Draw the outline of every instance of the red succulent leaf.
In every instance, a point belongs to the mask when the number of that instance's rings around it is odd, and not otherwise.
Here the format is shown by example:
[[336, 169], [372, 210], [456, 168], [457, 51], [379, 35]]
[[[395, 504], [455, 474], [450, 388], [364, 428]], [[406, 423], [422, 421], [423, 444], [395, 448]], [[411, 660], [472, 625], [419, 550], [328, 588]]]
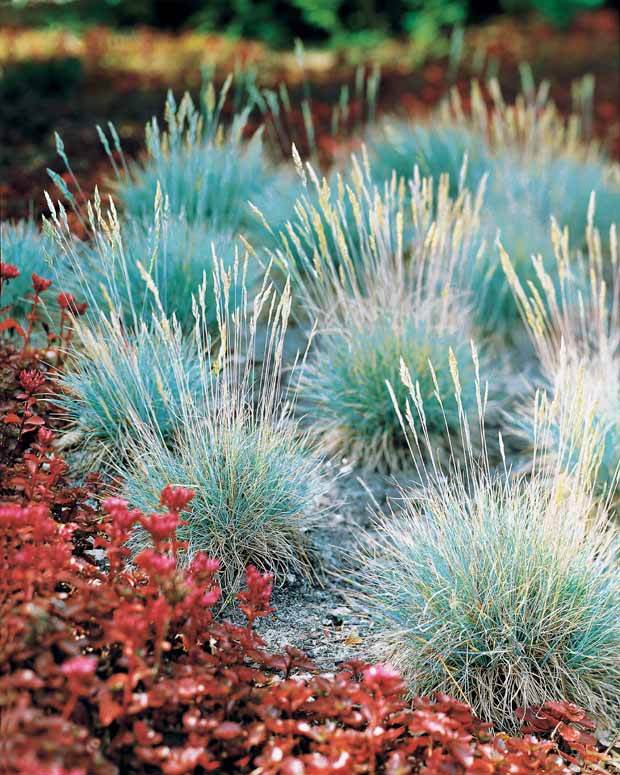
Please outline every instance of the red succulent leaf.
[[6, 318], [0, 322], [0, 333], [11, 330], [15, 330], [16, 333], [23, 338], [25, 338], [26, 334], [24, 330], [20, 324], [16, 320], [12, 318]]

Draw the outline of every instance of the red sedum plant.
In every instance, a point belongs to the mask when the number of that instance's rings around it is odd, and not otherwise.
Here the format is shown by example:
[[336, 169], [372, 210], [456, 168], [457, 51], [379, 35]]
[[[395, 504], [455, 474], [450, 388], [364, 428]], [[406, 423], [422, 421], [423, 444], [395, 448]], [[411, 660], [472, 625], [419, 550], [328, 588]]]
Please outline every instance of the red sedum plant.
[[[53, 520], [47, 500], [0, 506], [1, 597], [0, 680], [2, 758], [6, 772], [104, 775], [160, 772], [169, 775], [211, 772], [250, 772], [286, 775], [336, 773], [549, 773], [568, 774], [567, 759], [553, 741], [493, 736], [489, 728], [474, 718], [467, 706], [445, 696], [408, 702], [400, 676], [388, 666], [352, 663], [334, 676], [292, 674], [312, 667], [297, 650], [290, 649], [283, 655], [269, 655], [251, 623], [270, 612], [271, 578], [249, 567], [239, 603], [247, 621], [246, 626], [217, 621], [213, 612], [221, 597], [217, 583], [218, 562], [198, 554], [188, 569], [178, 570], [176, 531], [192, 491], [168, 486], [161, 494], [163, 513], [148, 515], [130, 509], [124, 500], [109, 497], [98, 520], [95, 543], [101, 554], [93, 558], [75, 553], [74, 541], [81, 524]], [[153, 545], [128, 564], [127, 537], [137, 523], [149, 531]], [[587, 739], [585, 749], [571, 749], [570, 757], [593, 762], [594, 740]], [[585, 717], [565, 718], [578, 743]], [[546, 716], [528, 715], [528, 723]]]

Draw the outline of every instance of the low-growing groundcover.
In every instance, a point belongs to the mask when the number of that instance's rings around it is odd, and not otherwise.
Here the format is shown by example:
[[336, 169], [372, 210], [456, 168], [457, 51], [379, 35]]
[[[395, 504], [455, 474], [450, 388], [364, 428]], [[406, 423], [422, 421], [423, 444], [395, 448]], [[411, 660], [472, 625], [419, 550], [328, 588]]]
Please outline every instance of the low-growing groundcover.
[[[245, 589], [238, 594], [238, 604], [247, 621], [246, 627], [219, 622], [212, 614], [220, 594], [217, 584], [218, 563], [198, 554], [185, 572], [176, 570], [174, 530], [193, 494], [184, 488], [166, 487], [160, 496], [167, 513], [147, 515], [131, 510], [118, 498], [107, 499], [97, 532], [97, 545], [104, 549], [110, 568], [104, 571], [83, 557], [75, 556], [72, 540], [80, 524], [52, 520], [47, 503], [0, 506], [0, 534], [4, 556], [11, 562], [11, 572], [2, 576], [3, 621], [14, 637], [1, 641], [0, 696], [3, 707], [3, 758], [11, 773], [87, 773], [98, 774], [162, 772], [171, 775], [204, 772], [319, 773], [436, 771], [449, 767], [452, 771], [569, 773], [569, 761], [600, 761], [588, 720], [574, 707], [557, 705], [529, 715], [528, 724], [548, 733], [558, 721], [562, 729], [557, 743], [530, 738], [495, 737], [463, 704], [445, 696], [408, 703], [400, 677], [390, 666], [352, 664], [330, 677], [298, 675], [312, 666], [294, 648], [281, 655], [268, 654], [252, 628], [253, 620], [270, 612], [271, 577], [248, 567]], [[139, 553], [132, 568], [125, 565], [127, 551], [123, 545], [135, 520], [151, 533], [155, 547]]]
[[[218, 585], [219, 563], [200, 553], [181, 571], [175, 557], [182, 547], [175, 534], [195, 494], [188, 488], [165, 486], [159, 511], [148, 515], [129, 508], [126, 502], [113, 496], [94, 509], [95, 481], [77, 489], [68, 482], [69, 469], [53, 448], [55, 434], [47, 425], [52, 407], [37, 393], [54, 387], [53, 373], [43, 359], [50, 350], [21, 352], [3, 337], [1, 368], [3, 390], [13, 396], [10, 411], [26, 420], [40, 417], [41, 423], [21, 422], [0, 454], [0, 614], [3, 624], [0, 640], [0, 749], [4, 769], [14, 775], [108, 775], [151, 772], [172, 775], [206, 772], [320, 773], [341, 772], [414, 772], [421, 767], [504, 773], [515, 770], [569, 775], [569, 764], [601, 762], [589, 720], [576, 707], [556, 703], [524, 715], [525, 728], [538, 737], [496, 737], [462, 703], [444, 696], [408, 703], [400, 676], [389, 666], [353, 663], [332, 676], [309, 675], [310, 663], [294, 648], [270, 655], [252, 628], [255, 619], [269, 614], [272, 577], [249, 567], [237, 603], [248, 624], [232, 625], [213, 616], [221, 594]], [[153, 543], [128, 564], [127, 539], [135, 523], [150, 534]], [[560, 729], [555, 741], [539, 739]]]

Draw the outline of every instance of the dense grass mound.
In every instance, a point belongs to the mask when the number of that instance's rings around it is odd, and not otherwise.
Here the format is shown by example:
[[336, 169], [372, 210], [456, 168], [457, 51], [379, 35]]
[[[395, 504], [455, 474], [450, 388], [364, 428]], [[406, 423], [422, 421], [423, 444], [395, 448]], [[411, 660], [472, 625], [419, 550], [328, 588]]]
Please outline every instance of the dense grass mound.
[[270, 192], [283, 207], [295, 201], [286, 199], [286, 192], [291, 184], [291, 178], [270, 165], [266, 158], [259, 130], [247, 143], [243, 140], [251, 105], [234, 117], [231, 127], [225, 132], [218, 122], [226, 93], [225, 89], [218, 105], [200, 113], [187, 93], [178, 107], [170, 94], [166, 106], [166, 130], [162, 132], [154, 118], [147, 128], [147, 157], [144, 163], [132, 167], [130, 174], [118, 177], [118, 193], [124, 209], [130, 216], [139, 217], [149, 216], [159, 187], [165, 199], [169, 211], [191, 223], [203, 222], [216, 231], [255, 230], [256, 222], [248, 203], [266, 201]]
[[584, 233], [586, 208], [592, 191], [596, 191], [598, 200], [596, 223], [605, 235], [620, 210], [620, 182], [617, 173], [596, 146], [587, 142], [579, 133], [576, 117], [567, 121], [560, 116], [544, 92], [520, 95], [515, 105], [507, 106], [497, 93], [490, 114], [475, 88], [472, 94], [473, 113], [466, 118], [458, 106], [445, 105], [439, 116], [427, 126], [396, 122], [373, 132], [369, 136], [369, 154], [373, 173], [379, 181], [386, 180], [393, 170], [410, 179], [415, 164], [427, 176], [437, 182], [442, 175], [448, 175], [453, 196], [464, 187], [472, 191], [485, 184], [485, 207], [481, 228], [487, 243], [482, 259], [460, 273], [458, 282], [474, 296], [478, 320], [485, 330], [511, 339], [519, 322], [518, 308], [504, 280], [495, 243], [498, 237], [512, 259], [515, 271], [524, 285], [534, 278], [531, 257], [542, 253], [549, 267], [553, 266], [553, 253], [549, 235], [550, 219], [554, 217], [575, 235]]
[[[434, 440], [445, 439], [445, 433], [458, 432], [459, 418], [450, 371], [450, 359], [454, 355], [470, 378], [468, 384], [473, 385], [474, 368], [469, 353], [469, 346], [456, 330], [442, 330], [422, 315], [404, 317], [394, 316], [389, 311], [369, 319], [362, 314], [339, 331], [321, 336], [300, 385], [303, 402], [313, 421], [313, 431], [319, 434], [330, 454], [350, 458], [371, 468], [395, 470], [411, 465], [407, 440], [386, 384], [393, 384], [400, 403], [407, 398], [407, 389], [400, 380], [401, 361], [408, 365], [422, 401], [427, 408], [426, 430]], [[475, 409], [475, 394], [473, 390], [464, 398], [470, 409]], [[443, 407], [433, 400], [436, 393], [442, 398]]]
[[405, 179], [411, 178], [416, 167], [420, 170], [423, 176], [438, 180], [441, 174], [449, 176], [452, 196], [457, 193], [461, 176], [471, 189], [476, 188], [489, 165], [488, 151], [483, 140], [474, 128], [441, 124], [417, 125], [402, 121], [389, 121], [370, 132], [366, 140], [374, 180], [378, 182], [389, 180], [393, 173]]
[[[140, 332], [145, 321], [148, 327], [153, 316], [175, 319], [186, 335], [195, 325], [194, 303], [198, 290], [202, 289], [205, 301], [205, 318], [212, 332], [217, 328], [213, 275], [217, 264], [231, 269], [244, 248], [243, 242], [230, 231], [220, 231], [207, 225], [205, 221], [190, 222], [185, 217], [171, 214], [159, 190], [151, 204], [152, 216], [140, 218], [120, 218], [113, 207], [105, 217], [97, 198], [91, 208], [89, 226], [90, 240], [82, 243], [73, 239], [66, 218], [56, 216], [48, 226], [62, 259], [55, 262], [55, 270], [62, 286], [69, 288], [88, 302], [90, 313], [96, 316], [117, 317], [128, 331]], [[259, 281], [259, 261], [253, 258], [245, 281], [251, 290]]]
[[81, 276], [87, 285], [87, 293], [92, 296], [91, 305], [100, 308], [110, 303], [129, 326], [133, 321], [148, 320], [155, 314], [174, 315], [184, 331], [190, 331], [194, 324], [193, 297], [201, 285], [205, 286], [209, 307], [208, 323], [212, 328], [217, 325], [213, 292], [214, 255], [227, 267], [232, 267], [241, 245], [231, 233], [210, 228], [202, 221], [192, 223], [179, 216], [163, 215], [155, 219], [130, 220], [125, 223], [120, 234], [120, 242], [107, 240], [107, 235], [99, 232], [95, 241], [80, 257]]
[[[594, 197], [590, 208], [586, 233], [587, 253], [575, 253], [571, 248], [569, 231], [554, 224], [551, 233], [554, 265], [549, 270], [546, 263], [535, 259], [531, 267], [536, 279], [527, 289], [522, 285], [509, 256], [504, 253], [503, 262], [508, 284], [512, 289], [538, 357], [540, 374], [532, 386], [531, 394], [511, 418], [510, 428], [525, 444], [529, 454], [532, 450], [538, 419], [539, 399], [535, 391], [540, 391], [549, 399], [553, 431], [544, 450], [548, 466], [562, 466], [569, 471], [582, 453], [583, 438], [596, 438], [592, 453], [595, 459], [594, 480], [598, 493], [612, 500], [617, 511], [618, 505], [618, 474], [620, 463], [620, 427], [618, 423], [620, 404], [620, 343], [618, 339], [620, 283], [618, 243], [615, 226], [610, 229], [608, 240], [610, 255], [604, 255], [601, 235], [594, 225]], [[567, 425], [562, 419], [576, 415], [581, 422]]]
[[[307, 443], [297, 441], [289, 428], [273, 426], [253, 428], [239, 421], [233, 428], [218, 427], [217, 431], [196, 417], [193, 425], [183, 424], [174, 451], [156, 439], [146, 448], [125, 482], [125, 490], [132, 503], [150, 505], [157, 503], [157, 489], [163, 480], [190, 483], [196, 495], [183, 526], [178, 530], [178, 537], [188, 543], [184, 562], [189, 562], [198, 552], [207, 551], [213, 556], [228, 561], [224, 586], [229, 590], [237, 588], [248, 561], [281, 574], [295, 570], [309, 576], [312, 566], [306, 533], [321, 514], [317, 498], [325, 490], [317, 469], [318, 460], [311, 454]], [[146, 536], [141, 532], [131, 541], [135, 548], [143, 547]]]
[[[445, 177], [438, 187], [417, 172], [409, 187], [410, 201], [406, 203], [404, 182], [394, 176], [383, 187], [374, 186], [368, 161], [354, 158], [349, 179], [336, 178], [332, 186], [314, 176], [311, 166], [307, 168], [311, 193], [297, 201], [296, 219], [283, 237], [284, 249], [277, 255], [283, 267], [290, 272], [304, 307], [317, 322], [318, 336], [300, 383], [301, 402], [313, 430], [330, 453], [349, 458], [370, 468], [397, 469], [409, 463], [406, 436], [391, 401], [387, 383], [398, 385], [402, 360], [414, 371], [423, 401], [431, 399], [436, 390], [446, 401], [443, 414], [439, 412], [428, 425], [430, 435], [442, 437], [445, 430], [458, 428], [458, 413], [451, 397], [450, 350], [466, 370], [471, 358], [463, 357], [475, 332], [466, 297], [453, 291], [452, 278], [461, 262], [474, 262], [478, 252], [479, 205], [466, 193], [452, 200]], [[473, 391], [466, 401], [468, 407], [476, 404]]]
[[[182, 419], [181, 405], [199, 392], [198, 350], [190, 340], [184, 340], [179, 329], [156, 321], [150, 327], [145, 323], [134, 334], [127, 334], [120, 319], [102, 317], [96, 323], [90, 318], [90, 325], [79, 327], [79, 343], [68, 369], [60, 378], [61, 391], [56, 402], [78, 433], [77, 441], [91, 458], [91, 467], [117, 465], [131, 450], [136, 440], [138, 427], [144, 425], [157, 427], [170, 443]], [[173, 349], [176, 355], [175, 362], [169, 356]]]
[[515, 728], [515, 708], [540, 703], [544, 698], [567, 699], [613, 717], [617, 712], [620, 672], [619, 582], [607, 536], [584, 530], [585, 512], [577, 523], [565, 512], [572, 507], [540, 482], [504, 482], [479, 482], [470, 495], [450, 485], [432, 492], [425, 507], [416, 507], [412, 496], [405, 503], [405, 517], [386, 520], [374, 550], [380, 558], [364, 557], [367, 606], [382, 631], [380, 651], [403, 671], [415, 692], [429, 693], [441, 691], [466, 697], [478, 713], [501, 728]]
[[[482, 466], [471, 453], [466, 467], [457, 468], [454, 460], [451, 476], [446, 478], [434, 465], [425, 469], [427, 484], [420, 490], [403, 492], [399, 512], [379, 518], [377, 535], [356, 559], [362, 569], [355, 595], [379, 625], [377, 652], [401, 669], [415, 692], [428, 693], [443, 691], [467, 699], [481, 716], [503, 729], [516, 728], [515, 708], [536, 705], [547, 697], [581, 704], [617, 724], [620, 686], [620, 579], [616, 565], [617, 534], [606, 526], [607, 512], [595, 503], [588, 481], [590, 460], [583, 458], [570, 477], [537, 465], [529, 476], [517, 477], [507, 470], [494, 476], [482, 457]], [[410, 399], [422, 421], [423, 408], [412, 389]]]
[[52, 239], [41, 232], [33, 221], [23, 221], [13, 222], [4, 221], [0, 225], [1, 262], [18, 268], [19, 275], [11, 278], [10, 282], [3, 283], [0, 307], [10, 307], [12, 316], [21, 321], [30, 309], [32, 292], [32, 274], [47, 278], [50, 274], [50, 266], [57, 257], [57, 249]]
[[[156, 503], [163, 482], [183, 483], [196, 493], [179, 536], [188, 542], [184, 559], [189, 562], [196, 553], [203, 550], [226, 563], [224, 585], [228, 591], [236, 589], [249, 562], [273, 571], [295, 570], [309, 575], [314, 568], [308, 554], [307, 530], [319, 519], [327, 481], [312, 443], [300, 430], [293, 415], [294, 404], [286, 401], [281, 385], [282, 349], [291, 303], [288, 287], [278, 299], [272, 286], [264, 285], [250, 306], [245, 286], [245, 263], [227, 270], [220, 264], [214, 275], [218, 315], [218, 334], [211, 341], [202, 293], [197, 300], [197, 323], [195, 334], [202, 353], [199, 363], [199, 389], [183, 391], [178, 427], [171, 445], [165, 428], [150, 420], [135, 423], [137, 439], [130, 462], [124, 471], [126, 497], [133, 503], [147, 509]], [[174, 373], [183, 373], [182, 350], [171, 347], [166, 354]], [[134, 536], [133, 544], [138, 549], [148, 537], [140, 532]]]

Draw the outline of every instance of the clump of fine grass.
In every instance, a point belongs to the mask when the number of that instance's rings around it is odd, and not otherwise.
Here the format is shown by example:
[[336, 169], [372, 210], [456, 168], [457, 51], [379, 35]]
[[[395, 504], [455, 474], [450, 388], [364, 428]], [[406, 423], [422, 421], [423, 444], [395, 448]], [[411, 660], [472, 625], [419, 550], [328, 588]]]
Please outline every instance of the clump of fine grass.
[[[166, 326], [156, 322], [142, 323], [138, 330], [127, 332], [120, 317], [91, 316], [87, 324], [78, 326], [76, 344], [66, 370], [59, 378], [60, 391], [55, 401], [69, 422], [72, 433], [66, 441], [81, 449], [89, 460], [89, 467], [109, 469], [123, 457], [136, 439], [138, 425], [157, 426], [167, 443], [171, 443], [182, 419], [182, 406], [199, 388], [198, 351], [193, 342], [184, 340], [177, 324]], [[178, 354], [178, 363], [172, 364], [168, 356], [173, 345]]]
[[[458, 428], [458, 417], [449, 370], [450, 349], [468, 371], [472, 359], [462, 357], [475, 333], [468, 301], [451, 287], [452, 275], [462, 261], [473, 261], [479, 248], [476, 234], [480, 203], [465, 192], [456, 200], [450, 199], [446, 177], [438, 188], [417, 173], [405, 198], [405, 184], [394, 177], [381, 190], [373, 185], [369, 165], [354, 158], [351, 180], [337, 179], [334, 187], [317, 179], [311, 167], [307, 168], [316, 193], [297, 201], [297, 221], [288, 226], [278, 258], [290, 274], [306, 309], [317, 322], [318, 336], [299, 384], [300, 400], [314, 433], [330, 453], [353, 460], [369, 468], [395, 470], [409, 464], [405, 434], [393, 406], [385, 382], [396, 384], [402, 358], [416, 374], [424, 401], [430, 401], [436, 391], [445, 399], [445, 410], [437, 414], [429, 403], [428, 433], [434, 438], [445, 440], [444, 430]], [[476, 405], [473, 391], [464, 399], [468, 406]]]
[[[538, 451], [544, 451], [551, 428], [543, 402], [532, 471], [518, 476], [506, 466], [494, 473], [484, 452], [479, 456], [468, 443], [470, 417], [462, 413], [464, 460], [452, 458], [447, 469], [431, 454], [427, 439], [417, 433], [416, 415], [423, 418], [427, 411], [415, 386], [415, 376], [403, 365], [403, 379], [411, 391], [402, 418], [413, 438], [412, 453], [424, 483], [418, 489], [401, 491], [400, 510], [377, 516], [375, 532], [353, 560], [359, 569], [351, 596], [376, 622], [375, 656], [392, 661], [408, 681], [413, 694], [429, 694], [442, 691], [467, 701], [478, 715], [504, 731], [519, 728], [515, 710], [553, 700], [573, 701], [615, 728], [619, 722], [617, 699], [620, 693], [620, 579], [617, 566], [618, 534], [609, 524], [606, 506], [596, 499], [589, 485], [597, 441], [584, 437], [571, 473], [539, 463]], [[575, 427], [585, 428], [581, 416], [563, 417], [563, 421]], [[465, 389], [455, 368], [455, 391], [459, 397]]]
[[[164, 211], [156, 214], [155, 219], [126, 220], [121, 227], [121, 241], [110, 240], [109, 235], [97, 232], [87, 249], [80, 249], [75, 256], [79, 263], [80, 285], [87, 284], [88, 293], [94, 296], [93, 303], [100, 307], [111, 303], [128, 326], [135, 319], [148, 319], [161, 311], [168, 317], [174, 315], [184, 331], [191, 329], [194, 323], [191, 300], [201, 284], [206, 282], [208, 298], [213, 299], [212, 275], [214, 253], [228, 266], [232, 266], [235, 254], [240, 248], [240, 244], [231, 233], [214, 230], [201, 221], [190, 223], [181, 216], [173, 216]], [[212, 301], [210, 305], [209, 323], [213, 328], [216, 324], [215, 308]]]
[[[357, 316], [337, 332], [326, 332], [321, 335], [300, 384], [301, 398], [313, 428], [330, 454], [350, 459], [371, 469], [398, 470], [410, 465], [405, 434], [400, 424], [386, 386], [387, 382], [397, 383], [401, 359], [408, 363], [415, 374], [423, 400], [428, 403], [427, 430], [436, 442], [444, 443], [446, 427], [450, 433], [458, 427], [458, 410], [452, 398], [453, 387], [449, 374], [449, 360], [451, 351], [467, 373], [473, 370], [468, 354], [469, 346], [454, 323], [460, 314], [468, 314], [457, 304], [449, 310], [454, 325], [444, 328], [441, 316], [430, 303], [416, 309], [416, 315], [406, 315], [403, 307], [380, 314], [378, 308], [349, 307], [348, 312]], [[443, 411], [432, 402], [436, 392], [446, 401]], [[473, 409], [473, 393], [466, 398]]]
[[370, 157], [379, 180], [389, 177], [391, 166], [401, 175], [411, 176], [412, 165], [418, 164], [423, 172], [437, 181], [442, 174], [449, 174], [453, 193], [465, 187], [475, 190], [485, 181], [485, 206], [481, 227], [486, 239], [486, 249], [481, 259], [460, 273], [459, 282], [475, 297], [478, 321], [485, 330], [511, 340], [519, 330], [519, 312], [513, 297], [505, 283], [495, 242], [498, 235], [512, 259], [515, 271], [525, 285], [533, 278], [531, 256], [541, 253], [550, 269], [553, 265], [549, 226], [552, 217], [569, 226], [572, 234], [583, 234], [588, 200], [593, 189], [598, 193], [597, 222], [603, 233], [607, 233], [620, 205], [620, 184], [617, 172], [595, 143], [588, 139], [577, 116], [564, 119], [548, 97], [548, 86], [544, 83], [536, 92], [530, 86], [509, 106], [504, 101], [495, 81], [488, 84], [493, 103], [488, 109], [476, 83], [472, 87], [470, 114], [465, 115], [455, 93], [429, 125], [397, 123], [372, 132], [370, 136]]
[[[545, 454], [549, 466], [561, 464], [569, 469], [578, 451], [581, 429], [571, 428], [570, 444], [576, 449], [570, 458], [562, 457], [563, 440], [560, 433], [561, 417], [574, 412], [576, 403], [587, 407], [583, 414], [589, 430], [598, 437], [598, 452], [594, 475], [597, 493], [612, 499], [616, 511], [618, 506], [618, 468], [620, 464], [620, 426], [618, 421], [620, 406], [620, 283], [618, 241], [616, 227], [611, 227], [608, 240], [609, 252], [605, 256], [601, 235], [594, 225], [595, 197], [590, 204], [586, 234], [587, 253], [571, 250], [569, 231], [553, 223], [551, 233], [555, 266], [550, 272], [540, 256], [531, 260], [535, 280], [527, 288], [522, 284], [507, 253], [502, 254], [508, 284], [515, 296], [538, 358], [539, 374], [531, 389], [530, 397], [517, 409], [508, 427], [531, 450], [536, 433], [537, 415], [537, 390], [554, 397], [552, 404], [554, 433], [549, 436]], [[584, 385], [582, 391], [575, 391], [576, 384]]]
[[[120, 219], [112, 205], [109, 214], [104, 218], [97, 191], [89, 210], [88, 225], [91, 238], [87, 244], [72, 240], [66, 218], [52, 215], [54, 226], [51, 230], [62, 259], [54, 267], [62, 287], [70, 288], [87, 300], [90, 310], [100, 314], [117, 316], [128, 330], [140, 331], [143, 321], [150, 321], [153, 315], [175, 318], [185, 333], [194, 326], [193, 297], [200, 286], [204, 284], [207, 301], [207, 317], [210, 327], [215, 328], [217, 324], [212, 280], [214, 253], [227, 266], [232, 266], [242, 243], [232, 233], [211, 228], [203, 221], [189, 222], [182, 216], [170, 214], [168, 201], [158, 188], [151, 210], [151, 218]], [[251, 284], [258, 279], [257, 261], [254, 264], [247, 283]]]
[[251, 103], [233, 117], [231, 126], [225, 130], [219, 121], [231, 81], [229, 77], [217, 99], [211, 83], [204, 94], [204, 111], [199, 111], [187, 93], [177, 107], [172, 94], [168, 95], [165, 114], [166, 128], [163, 132], [154, 118], [147, 127], [146, 142], [147, 157], [143, 163], [134, 165], [118, 177], [117, 185], [119, 198], [127, 214], [136, 217], [149, 215], [159, 186], [168, 201], [172, 215], [182, 215], [188, 223], [203, 222], [213, 229], [223, 231], [254, 230], [256, 223], [247, 202], [267, 200], [270, 194], [285, 207], [289, 200], [284, 196], [290, 185], [289, 177], [268, 163], [259, 130], [246, 142], [244, 137], [252, 107]]
[[[132, 504], [144, 509], [155, 509], [162, 486], [171, 482], [193, 488], [195, 495], [178, 536], [188, 543], [183, 560], [188, 561], [200, 550], [222, 560], [225, 590], [232, 592], [237, 588], [247, 563], [279, 573], [292, 570], [308, 575], [316, 571], [310, 552], [307, 532], [321, 515], [321, 500], [328, 485], [314, 447], [293, 418], [294, 404], [285, 400], [281, 384], [283, 342], [291, 304], [288, 286], [278, 298], [272, 285], [264, 284], [251, 304], [245, 287], [246, 261], [238, 262], [228, 270], [219, 263], [214, 276], [218, 315], [218, 334], [213, 342], [205, 317], [206, 302], [202, 290], [197, 299], [195, 337], [204, 355], [199, 363], [200, 389], [195, 396], [185, 391], [173, 447], [166, 442], [165, 430], [152, 422], [136, 423], [138, 439], [133, 448], [130, 464], [120, 472], [125, 481], [124, 492]], [[166, 355], [177, 371], [183, 370], [179, 351], [175, 346]], [[141, 531], [135, 535], [132, 544], [137, 550], [149, 538]], [[263, 363], [257, 371], [256, 361]]]
[[483, 139], [471, 128], [450, 123], [414, 124], [400, 120], [390, 120], [377, 127], [373, 127], [366, 138], [368, 153], [372, 163], [373, 179], [378, 183], [389, 180], [394, 171], [398, 177], [409, 179], [417, 166], [423, 175], [438, 180], [441, 175], [448, 175], [452, 194], [456, 196], [463, 168], [464, 158], [468, 159], [466, 182], [472, 190], [478, 185], [488, 166], [487, 153]]
[[47, 279], [51, 276], [51, 265], [58, 256], [53, 240], [41, 232], [33, 220], [22, 220], [15, 222], [3, 221], [0, 225], [0, 243], [2, 250], [2, 262], [17, 267], [20, 275], [3, 284], [0, 307], [10, 307], [12, 316], [20, 320], [24, 319], [31, 306], [32, 288], [32, 273]]
[[[158, 254], [159, 249], [166, 250], [162, 231], [166, 229], [158, 197], [153, 231], [158, 241], [151, 252], [139, 242], [126, 244], [128, 226], [123, 229], [111, 202], [109, 212], [104, 214], [97, 194], [88, 212], [93, 243], [88, 247], [72, 239], [66, 214], [51, 203], [50, 219], [45, 220], [46, 231], [59, 257], [55, 270], [64, 287], [68, 285], [87, 301], [88, 308], [82, 322], [75, 322], [76, 333], [65, 371], [59, 378], [61, 388], [56, 401], [68, 419], [73, 432], [64, 440], [81, 448], [89, 466], [106, 468], [125, 453], [135, 435], [137, 424], [157, 425], [169, 443], [181, 417], [181, 406], [188, 394], [196, 393], [199, 382], [198, 362], [202, 354], [194, 341], [184, 338], [181, 323], [189, 325], [187, 316], [177, 320], [173, 300], [163, 295], [170, 304], [167, 311], [153, 277], [161, 280], [169, 277], [167, 264]], [[178, 297], [179, 312], [192, 303], [192, 293], [198, 292], [199, 282], [197, 276], [185, 278], [177, 270], [177, 278], [188, 298]], [[201, 276], [212, 276], [214, 258], [205, 256]], [[174, 365], [167, 355], [172, 348], [179, 354]], [[214, 302], [212, 298], [208, 309], [213, 317]], [[178, 245], [175, 255], [181, 256], [183, 245]], [[212, 252], [212, 246], [203, 244], [202, 250]]]

